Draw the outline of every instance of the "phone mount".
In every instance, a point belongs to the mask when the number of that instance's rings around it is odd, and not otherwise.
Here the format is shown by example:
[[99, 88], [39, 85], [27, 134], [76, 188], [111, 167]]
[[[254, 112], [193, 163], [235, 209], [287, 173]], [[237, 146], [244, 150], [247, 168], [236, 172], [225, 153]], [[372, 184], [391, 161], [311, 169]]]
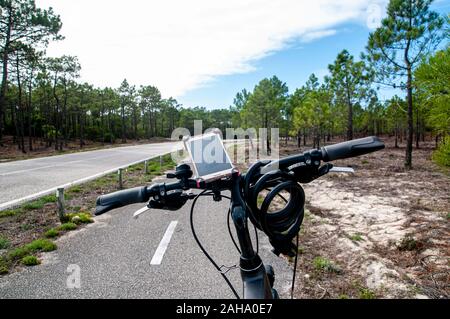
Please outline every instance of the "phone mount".
[[167, 178], [172, 179], [177, 179], [183, 181], [187, 180], [193, 176], [193, 172], [191, 168], [188, 164], [181, 164], [177, 166], [176, 169], [175, 173], [169, 173], [167, 174]]

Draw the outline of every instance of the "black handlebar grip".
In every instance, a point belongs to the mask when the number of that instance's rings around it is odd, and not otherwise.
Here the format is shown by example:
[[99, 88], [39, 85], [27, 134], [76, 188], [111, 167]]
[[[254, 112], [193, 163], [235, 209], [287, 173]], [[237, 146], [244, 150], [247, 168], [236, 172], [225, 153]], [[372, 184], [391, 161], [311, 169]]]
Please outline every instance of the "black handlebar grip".
[[105, 195], [98, 197], [96, 202], [96, 206], [95, 215], [101, 215], [111, 210], [128, 205], [132, 204], [145, 202], [149, 200], [149, 195], [146, 187], [139, 187], [137, 188], [129, 189]]
[[323, 161], [326, 162], [354, 157], [374, 152], [385, 148], [384, 143], [377, 137], [368, 137], [328, 146], [322, 148]]

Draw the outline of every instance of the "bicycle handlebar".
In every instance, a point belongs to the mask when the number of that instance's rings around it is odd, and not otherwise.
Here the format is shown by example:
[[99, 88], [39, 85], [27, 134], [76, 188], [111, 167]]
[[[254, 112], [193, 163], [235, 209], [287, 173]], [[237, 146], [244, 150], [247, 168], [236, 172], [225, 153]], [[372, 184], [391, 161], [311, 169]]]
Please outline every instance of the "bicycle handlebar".
[[147, 188], [148, 187], [139, 187], [116, 192], [98, 197], [96, 202], [96, 206], [95, 215], [101, 215], [113, 209], [119, 208], [128, 205], [138, 203], [147, 202], [151, 195]]
[[374, 152], [385, 148], [384, 142], [383, 144], [378, 137], [369, 137], [365, 138], [359, 139], [324, 147], [321, 149], [322, 153], [322, 158], [324, 162], [328, 162], [340, 159], [344, 159], [358, 156]]
[[[101, 196], [97, 199], [96, 206], [95, 215], [101, 215], [111, 210], [133, 204], [147, 202], [152, 197], [158, 195], [165, 196], [168, 192], [181, 189], [183, 190], [194, 189], [206, 189], [212, 186], [203, 181], [201, 182], [191, 179], [185, 179], [185, 180], [172, 183], [162, 184], [155, 184], [151, 186], [129, 189]], [[263, 169], [270, 171], [270, 167], [275, 164], [281, 169], [287, 169], [289, 166], [303, 162], [308, 158], [315, 157], [318, 161], [316, 165], [318, 167], [320, 161], [328, 162], [340, 159], [348, 158], [370, 153], [383, 149], [386, 146], [376, 137], [369, 137], [324, 147], [320, 150], [315, 150], [303, 154], [295, 155], [273, 162], [268, 161], [260, 163], [267, 165]], [[215, 190], [223, 190], [230, 189], [231, 185], [229, 181], [225, 180], [215, 181]], [[260, 171], [263, 175], [263, 170]]]
[[[141, 203], [149, 201], [150, 198], [160, 194], [162, 190], [165, 194], [168, 192], [186, 188], [185, 184], [178, 182], [172, 183], [156, 184], [146, 187], [140, 187], [119, 191], [97, 197], [95, 215], [98, 216], [114, 209], [133, 204]], [[194, 180], [188, 180], [188, 188], [205, 188], [208, 186], [203, 182], [199, 184]]]

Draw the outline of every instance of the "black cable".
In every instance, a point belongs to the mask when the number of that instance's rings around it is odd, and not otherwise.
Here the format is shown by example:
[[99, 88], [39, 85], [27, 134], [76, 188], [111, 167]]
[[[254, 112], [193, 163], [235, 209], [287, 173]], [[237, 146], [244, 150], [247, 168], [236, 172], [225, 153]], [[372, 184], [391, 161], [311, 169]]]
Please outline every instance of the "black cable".
[[193, 201], [190, 212], [190, 220], [191, 230], [194, 238], [199, 247], [207, 258], [220, 273], [230, 288], [237, 299], [241, 299], [233, 286], [229, 280], [221, 270], [220, 268], [217, 264], [208, 253], [199, 240], [195, 231], [194, 223], [193, 218], [194, 212], [194, 208], [197, 201], [201, 196], [208, 196], [211, 194], [204, 194], [208, 191], [207, 190], [203, 190], [199, 195], [197, 195]]
[[256, 241], [256, 253], [259, 254], [259, 237], [257, 229], [258, 228], [254, 225], [253, 224], [254, 228]]
[[230, 223], [231, 209], [228, 210], [227, 219], [227, 225], [229, 234], [233, 243], [235, 247], [239, 253], [240, 255], [241, 253], [241, 251], [238, 246], [236, 242], [232, 233], [231, 227]]
[[291, 291], [291, 299], [295, 298], [294, 297], [294, 291], [296, 278], [296, 274], [298, 261], [298, 254], [299, 240], [299, 236], [297, 233], [296, 240], [296, 244], [297, 248], [295, 257], [294, 266], [293, 275]]

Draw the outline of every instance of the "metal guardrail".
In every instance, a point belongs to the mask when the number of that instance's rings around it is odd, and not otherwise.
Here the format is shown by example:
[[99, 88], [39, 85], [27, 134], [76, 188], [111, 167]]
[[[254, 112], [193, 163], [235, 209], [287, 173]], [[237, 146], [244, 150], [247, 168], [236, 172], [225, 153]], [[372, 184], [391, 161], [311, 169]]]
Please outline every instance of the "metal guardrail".
[[99, 178], [103, 177], [112, 173], [115, 173], [128, 168], [128, 167], [143, 163], [145, 162], [171, 153], [172, 152], [167, 152], [162, 154], [158, 154], [149, 158], [142, 159], [125, 165], [104, 171], [97, 174], [86, 177], [75, 181], [54, 187], [48, 189], [31, 195], [14, 200], [4, 203], [0, 204], [0, 211], [10, 209], [16, 208], [27, 202], [33, 201], [48, 195], [53, 194], [59, 189], [67, 189], [71, 187], [86, 183]]
[[[171, 151], [155, 155], [151, 157], [147, 157], [134, 162], [101, 172], [97, 174], [87, 177], [68, 183], [54, 187], [48, 189], [31, 195], [14, 200], [4, 203], [0, 204], [0, 211], [17, 208], [25, 203], [36, 200], [45, 196], [56, 193], [58, 198], [59, 191], [60, 189], [64, 190], [74, 186], [80, 185], [105, 176], [114, 173], [119, 173], [119, 188], [122, 188], [121, 181], [121, 173], [126, 169], [132, 166], [150, 161], [151, 160], [159, 157], [162, 162], [162, 157], [175, 151], [182, 149], [182, 144], [177, 148]], [[225, 140], [224, 143], [237, 142], [242, 142], [242, 140]]]

